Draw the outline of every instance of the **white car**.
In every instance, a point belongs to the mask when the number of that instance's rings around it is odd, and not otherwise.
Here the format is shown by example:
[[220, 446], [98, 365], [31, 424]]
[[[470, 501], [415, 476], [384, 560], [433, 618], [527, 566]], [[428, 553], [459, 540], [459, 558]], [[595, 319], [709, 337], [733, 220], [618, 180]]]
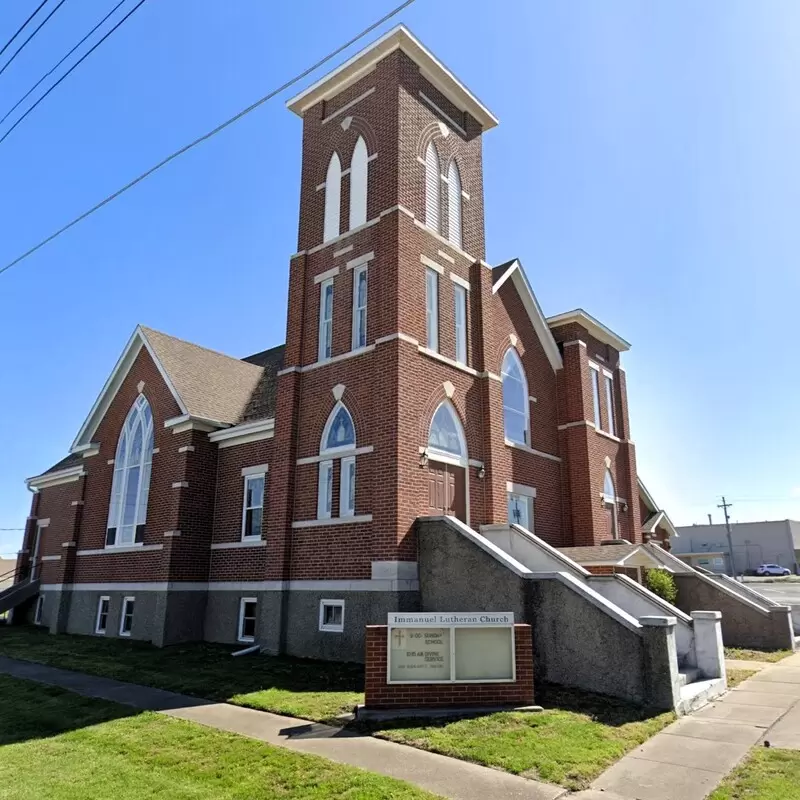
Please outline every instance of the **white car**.
[[786, 576], [792, 574], [790, 570], [779, 565], [775, 564], [761, 564], [755, 571], [757, 576]]

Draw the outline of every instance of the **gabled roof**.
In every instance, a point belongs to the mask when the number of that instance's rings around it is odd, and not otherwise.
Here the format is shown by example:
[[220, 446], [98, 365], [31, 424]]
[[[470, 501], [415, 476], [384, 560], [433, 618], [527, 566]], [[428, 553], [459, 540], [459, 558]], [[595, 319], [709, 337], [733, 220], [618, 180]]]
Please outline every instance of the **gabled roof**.
[[602, 342], [611, 346], [619, 352], [624, 352], [630, 349], [630, 343], [623, 339], [581, 308], [546, 318], [549, 327], [558, 327], [566, 324], [575, 323], [585, 328], [595, 338]]
[[[263, 409], [274, 409], [275, 380], [264, 381], [265, 367], [244, 361], [138, 325], [78, 434], [71, 448], [73, 453], [87, 449], [98, 426], [120, 386], [143, 347], [148, 351], [183, 415], [207, 421], [220, 427], [234, 425], [246, 418], [251, 421]], [[260, 390], [273, 398], [256, 397]]]
[[510, 280], [515, 287], [521, 299], [553, 370], [561, 369], [563, 365], [561, 354], [526, 275], [521, 263], [518, 259], [512, 259], [492, 269], [493, 285], [492, 291], [495, 295], [503, 285]]
[[286, 104], [289, 109], [301, 117], [306, 110], [320, 101], [332, 97], [354, 83], [373, 69], [376, 63], [395, 50], [401, 49], [418, 65], [423, 76], [458, 108], [467, 112], [480, 123], [485, 131], [498, 125], [498, 120], [476, 96], [403, 25], [399, 25], [357, 53], [347, 61], [289, 100]]
[[679, 538], [679, 533], [664, 510], [660, 509], [652, 496], [643, 483], [641, 478], [637, 478], [639, 496], [646, 509], [650, 512], [646, 519], [642, 519], [642, 529], [644, 533], [653, 533], [660, 524], [669, 531], [670, 537], [674, 537]]

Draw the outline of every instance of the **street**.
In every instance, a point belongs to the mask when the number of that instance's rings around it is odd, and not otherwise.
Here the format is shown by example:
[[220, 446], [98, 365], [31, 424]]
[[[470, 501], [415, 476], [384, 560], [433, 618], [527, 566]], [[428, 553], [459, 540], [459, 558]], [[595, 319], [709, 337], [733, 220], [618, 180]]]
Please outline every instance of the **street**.
[[772, 583], [764, 581], [754, 580], [750, 578], [744, 582], [752, 589], [762, 594], [772, 600], [779, 603], [796, 607], [800, 607], [800, 582], [783, 583], [781, 582]]

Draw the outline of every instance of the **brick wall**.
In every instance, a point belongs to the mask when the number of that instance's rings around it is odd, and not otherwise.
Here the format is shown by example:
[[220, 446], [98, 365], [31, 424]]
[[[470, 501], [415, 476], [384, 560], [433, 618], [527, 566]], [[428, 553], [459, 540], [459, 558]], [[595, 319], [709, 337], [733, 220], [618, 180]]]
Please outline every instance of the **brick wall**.
[[371, 625], [366, 628], [366, 656], [365, 707], [372, 709], [460, 706], [513, 706], [532, 705], [534, 699], [532, 638], [530, 625], [516, 624], [515, 631], [516, 682], [512, 683], [387, 684], [387, 625]]

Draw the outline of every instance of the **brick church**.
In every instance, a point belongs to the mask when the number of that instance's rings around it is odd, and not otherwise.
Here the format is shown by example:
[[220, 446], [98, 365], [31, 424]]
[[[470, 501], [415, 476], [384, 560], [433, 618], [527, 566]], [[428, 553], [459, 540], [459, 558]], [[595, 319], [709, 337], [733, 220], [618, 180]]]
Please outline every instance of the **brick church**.
[[290, 257], [286, 343], [239, 360], [141, 326], [135, 330], [64, 460], [26, 483], [34, 494], [17, 579], [35, 578], [28, 616], [55, 632], [123, 636], [165, 644], [195, 640], [260, 644], [265, 651], [334, 659], [362, 659], [364, 625], [385, 622], [387, 612], [419, 607], [416, 524], [418, 517], [454, 515], [472, 528], [514, 522], [600, 571], [619, 563], [648, 538], [667, 543], [673, 526], [638, 479], [621, 356], [627, 341], [581, 309], [545, 318], [519, 260], [493, 266], [485, 261], [482, 139], [498, 119], [402, 25], [385, 35], [287, 103], [303, 124], [298, 252]]

